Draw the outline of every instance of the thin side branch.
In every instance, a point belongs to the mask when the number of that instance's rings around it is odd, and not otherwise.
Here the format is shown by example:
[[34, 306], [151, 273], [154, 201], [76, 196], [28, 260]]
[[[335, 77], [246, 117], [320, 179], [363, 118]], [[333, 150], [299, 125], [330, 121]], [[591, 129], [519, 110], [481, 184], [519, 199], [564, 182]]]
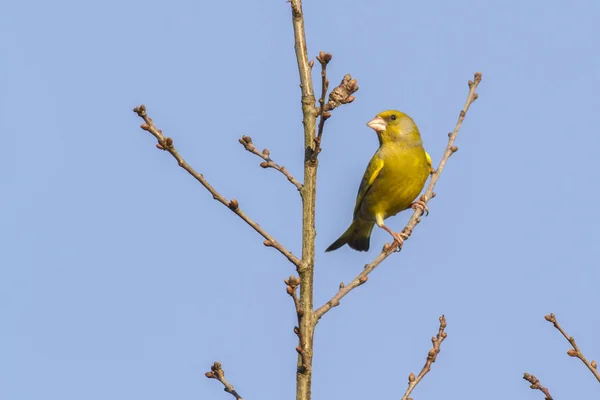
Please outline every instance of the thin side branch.
[[548, 389], [541, 385], [540, 381], [533, 375], [526, 373], [524, 373], [523, 379], [524, 379], [531, 383], [530, 388], [534, 390], [540, 390], [545, 396], [545, 400], [553, 400], [553, 399]]
[[240, 144], [242, 144], [246, 150], [256, 155], [264, 160], [260, 165], [263, 168], [272, 168], [278, 171], [284, 175], [298, 190], [301, 193], [303, 185], [289, 173], [285, 167], [277, 164], [270, 157], [270, 151], [267, 149], [265, 149], [261, 152], [255, 147], [250, 136], [242, 136], [239, 140]]
[[275, 248], [297, 267], [300, 265], [300, 260], [293, 254], [277, 241], [258, 224], [243, 212], [239, 207], [239, 202], [235, 199], [228, 200], [214, 189], [208, 182], [203, 175], [195, 171], [183, 158], [174, 147], [172, 139], [164, 136], [161, 130], [157, 129], [151, 118], [147, 114], [145, 105], [141, 105], [133, 110], [143, 119], [145, 123], [141, 125], [141, 128], [151, 133], [158, 141], [157, 148], [169, 152], [177, 161], [179, 166], [185, 170], [206, 188], [212, 194], [214, 199], [226, 206], [243, 220], [262, 236], [265, 238], [264, 245]]
[[216, 379], [222, 383], [224, 387], [224, 391], [225, 391], [231, 394], [238, 400], [243, 400], [242, 396], [239, 395], [234, 388], [225, 378], [225, 374], [223, 370], [220, 362], [215, 362], [211, 367], [211, 371], [205, 373], [205, 376], [210, 379]]
[[550, 314], [545, 316], [545, 318], [548, 322], [552, 323], [557, 330], [564, 336], [571, 345], [572, 349], [568, 350], [567, 353], [569, 356], [579, 358], [588, 368], [593, 374], [600, 383], [600, 374], [597, 368], [597, 363], [593, 359], [590, 363], [585, 357], [576, 343], [575, 339], [567, 334], [563, 328], [559, 325], [556, 318], [554, 314]]
[[294, 327], [294, 332], [298, 337], [299, 344], [296, 348], [296, 352], [297, 351], [301, 360], [301, 365], [298, 366], [299, 370], [304, 371], [307, 367], [306, 353], [304, 350], [306, 343], [303, 335], [299, 327], [301, 326], [304, 314], [304, 312], [301, 306], [299, 296], [298, 298], [297, 289], [300, 284], [300, 278], [293, 276], [291, 276], [283, 282], [286, 284], [286, 291], [293, 301], [297, 317], [298, 325]]
[[[432, 173], [430, 181], [425, 192], [420, 198], [426, 205], [435, 195], [434, 188], [450, 156], [458, 150], [454, 143], [460, 128], [471, 105], [478, 97], [476, 90], [482, 78], [482, 74], [478, 72], [474, 74], [474, 80], [469, 82], [469, 92], [464, 106], [459, 115], [458, 120], [454, 129], [449, 135], [449, 139], [444, 153], [436, 170]], [[378, 256], [369, 264], [365, 265], [364, 269], [347, 285], [341, 285], [337, 293], [326, 303], [315, 311], [316, 321], [332, 308], [339, 305], [341, 299], [354, 289], [366, 282], [369, 274], [390, 255], [396, 251], [397, 247], [397, 243], [395, 242], [391, 245], [386, 245]], [[414, 212], [403, 231], [408, 237], [421, 220], [423, 212], [420, 208], [416, 208]]]
[[317, 58], [321, 65], [321, 84], [322, 90], [321, 95], [319, 99], [319, 122], [317, 131], [316, 144], [315, 152], [313, 153], [313, 157], [315, 157], [320, 153], [321, 149], [321, 141], [325, 122], [331, 115], [330, 113], [325, 111], [325, 99], [329, 85], [329, 81], [327, 77], [326, 70], [327, 65], [332, 58], [332, 54], [321, 51]]
[[299, 319], [300, 319], [302, 315], [302, 311], [299, 300], [297, 294], [297, 288], [300, 284], [300, 279], [294, 276], [291, 276], [283, 282], [286, 284], [286, 291], [290, 296], [293, 300], [295, 308]]
[[315, 138], [315, 149], [311, 156], [311, 161], [315, 162], [318, 155], [321, 151], [321, 144], [325, 121], [331, 117], [330, 111], [344, 104], [352, 103], [355, 99], [353, 95], [359, 88], [357, 80], [352, 78], [350, 74], [345, 75], [338, 86], [333, 89], [329, 95], [329, 99], [325, 103], [325, 99], [329, 85], [329, 81], [326, 74], [326, 69], [327, 65], [332, 58], [331, 53], [320, 52], [317, 58], [321, 65], [321, 80], [322, 90], [317, 109], [317, 113], [319, 117], [319, 123], [317, 129], [317, 134]]
[[446, 325], [446, 320], [444, 314], [439, 318], [440, 324], [437, 335], [431, 339], [433, 346], [429, 352], [425, 364], [418, 376], [415, 377], [414, 373], [411, 372], [408, 379], [408, 387], [402, 399], [403, 400], [408, 400], [411, 393], [418, 384], [431, 369], [431, 365], [435, 362], [440, 351], [441, 344], [448, 335], [445, 331]]

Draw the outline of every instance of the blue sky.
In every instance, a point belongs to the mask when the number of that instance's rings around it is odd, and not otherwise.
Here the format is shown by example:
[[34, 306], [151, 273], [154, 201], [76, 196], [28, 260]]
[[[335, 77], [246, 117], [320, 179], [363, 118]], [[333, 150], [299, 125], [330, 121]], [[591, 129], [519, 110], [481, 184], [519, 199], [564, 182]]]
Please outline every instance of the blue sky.
[[[274, 171], [259, 168], [259, 159], [245, 151], [236, 140], [245, 133], [260, 147], [269, 147], [272, 157], [301, 179], [303, 151], [300, 100], [289, 7], [284, 1], [266, 2], [123, 1], [83, 2], [7, 1], [0, 6], [0, 130], [3, 144], [1, 189], [0, 262], [0, 385], [5, 399], [228, 399], [217, 382], [203, 377], [214, 360], [222, 361], [229, 379], [246, 399], [293, 398], [295, 387], [295, 317], [282, 280], [295, 271], [276, 251], [263, 247], [261, 237], [213, 199], [141, 130], [132, 108], [142, 103], [189, 162], [225, 196], [237, 198], [243, 209], [296, 254], [300, 253], [300, 201], [295, 189]], [[582, 363], [565, 355], [569, 345], [542, 317], [552, 311], [589, 358], [600, 359], [598, 296], [600, 290], [598, 180], [600, 57], [598, 50], [600, 7], [596, 1], [546, 2], [497, 1], [359, 2], [306, 0], [305, 13], [309, 54], [315, 56], [321, 49], [333, 53], [328, 74], [333, 85], [349, 72], [360, 82], [356, 101], [335, 111], [326, 126], [319, 170], [315, 301], [319, 305], [333, 295], [340, 281], [350, 281], [390, 237], [376, 228], [369, 254], [344, 249], [326, 254], [322, 251], [348, 226], [360, 177], [378, 142], [365, 123], [381, 110], [395, 107], [411, 115], [420, 127], [426, 147], [437, 164], [463, 103], [473, 71], [483, 71], [484, 79], [457, 141], [459, 149], [442, 176], [430, 211], [401, 253], [392, 256], [318, 325], [315, 342], [313, 398], [401, 398], [409, 372], [421, 370], [441, 313], [447, 315], [448, 337], [432, 370], [412, 394], [415, 399], [438, 398], [541, 399], [521, 378], [524, 371], [535, 374], [556, 398], [590, 398], [599, 393], [598, 384]], [[400, 230], [410, 213], [403, 213], [389, 220], [389, 225]]]

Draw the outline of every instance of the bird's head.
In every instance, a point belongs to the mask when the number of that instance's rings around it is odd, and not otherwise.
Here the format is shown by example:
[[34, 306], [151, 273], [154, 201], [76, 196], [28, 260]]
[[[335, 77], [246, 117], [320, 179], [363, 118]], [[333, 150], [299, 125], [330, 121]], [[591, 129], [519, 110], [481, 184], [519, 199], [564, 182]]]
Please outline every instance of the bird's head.
[[380, 144], [395, 142], [401, 144], [410, 144], [421, 145], [421, 140], [420, 135], [417, 127], [413, 120], [408, 115], [396, 110], [389, 110], [379, 113], [377, 116], [367, 123], [368, 126], [377, 132]]

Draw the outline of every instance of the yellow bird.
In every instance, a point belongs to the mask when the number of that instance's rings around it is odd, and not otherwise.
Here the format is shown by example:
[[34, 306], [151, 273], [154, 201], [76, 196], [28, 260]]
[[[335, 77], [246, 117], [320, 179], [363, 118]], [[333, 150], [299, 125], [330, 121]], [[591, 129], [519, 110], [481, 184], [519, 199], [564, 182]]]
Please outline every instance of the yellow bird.
[[358, 192], [351, 225], [336, 241], [327, 248], [326, 252], [335, 250], [346, 244], [357, 251], [365, 251], [369, 249], [371, 232], [375, 224], [387, 231], [401, 247], [405, 238], [401, 233], [394, 232], [383, 223], [385, 219], [411, 207], [426, 210], [425, 202], [419, 201], [413, 202], [421, 192], [432, 169], [431, 159], [424, 149], [419, 131], [412, 118], [401, 112], [394, 110], [387, 110], [379, 114], [366, 125], [376, 131], [380, 146], [370, 161], [363, 176]]

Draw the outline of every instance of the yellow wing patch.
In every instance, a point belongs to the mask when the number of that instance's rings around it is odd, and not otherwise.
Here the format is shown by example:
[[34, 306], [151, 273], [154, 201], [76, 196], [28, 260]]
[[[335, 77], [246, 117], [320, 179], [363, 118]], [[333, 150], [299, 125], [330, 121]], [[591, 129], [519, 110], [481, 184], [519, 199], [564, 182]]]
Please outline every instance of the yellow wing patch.
[[432, 166], [432, 160], [430, 156], [426, 151], [425, 153], [427, 162], [430, 169], [430, 174], [434, 173], [435, 171]]

